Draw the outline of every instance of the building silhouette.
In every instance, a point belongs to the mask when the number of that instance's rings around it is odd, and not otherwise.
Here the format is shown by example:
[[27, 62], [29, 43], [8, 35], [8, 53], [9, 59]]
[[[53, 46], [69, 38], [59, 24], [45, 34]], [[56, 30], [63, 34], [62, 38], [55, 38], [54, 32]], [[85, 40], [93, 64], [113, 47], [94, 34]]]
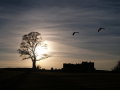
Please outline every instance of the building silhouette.
[[74, 72], [88, 72], [95, 71], [94, 62], [83, 62], [80, 64], [73, 64], [67, 63], [69, 64], [65, 63], [63, 65], [62, 71], [63, 69], [63, 71]]

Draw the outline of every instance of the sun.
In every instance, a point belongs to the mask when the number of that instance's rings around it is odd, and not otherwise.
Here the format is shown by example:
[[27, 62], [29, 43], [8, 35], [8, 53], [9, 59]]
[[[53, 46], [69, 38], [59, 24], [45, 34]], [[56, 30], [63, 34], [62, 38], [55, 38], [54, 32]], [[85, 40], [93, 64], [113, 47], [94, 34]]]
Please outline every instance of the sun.
[[36, 53], [41, 55], [42, 54], [47, 54], [47, 52], [48, 52], [46, 48], [41, 46], [37, 46], [39, 47], [36, 47]]
[[37, 45], [35, 52], [37, 60], [38, 59], [44, 58], [46, 54], [47, 55], [48, 55], [48, 51], [47, 47], [40, 45], [38, 47]]

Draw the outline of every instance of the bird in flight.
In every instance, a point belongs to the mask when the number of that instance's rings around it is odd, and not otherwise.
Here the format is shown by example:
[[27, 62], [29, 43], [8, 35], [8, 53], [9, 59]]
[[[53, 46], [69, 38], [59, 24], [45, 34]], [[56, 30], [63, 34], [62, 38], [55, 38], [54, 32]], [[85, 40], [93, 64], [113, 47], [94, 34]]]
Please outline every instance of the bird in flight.
[[73, 36], [77, 33], [79, 34], [79, 32], [72, 32], [74, 33], [72, 34]]
[[106, 28], [99, 28], [98, 31], [99, 32], [104, 29]]

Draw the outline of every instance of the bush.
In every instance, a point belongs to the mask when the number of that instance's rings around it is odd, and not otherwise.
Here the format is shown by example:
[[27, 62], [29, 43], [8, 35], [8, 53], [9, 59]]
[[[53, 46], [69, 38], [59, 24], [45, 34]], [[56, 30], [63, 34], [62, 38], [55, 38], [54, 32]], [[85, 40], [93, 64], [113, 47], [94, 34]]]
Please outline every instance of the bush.
[[114, 67], [112, 71], [115, 71], [120, 72], [120, 61], [118, 61], [117, 65]]
[[36, 68], [38, 69], [36, 70], [40, 70], [41, 68], [42, 67], [38, 65]]

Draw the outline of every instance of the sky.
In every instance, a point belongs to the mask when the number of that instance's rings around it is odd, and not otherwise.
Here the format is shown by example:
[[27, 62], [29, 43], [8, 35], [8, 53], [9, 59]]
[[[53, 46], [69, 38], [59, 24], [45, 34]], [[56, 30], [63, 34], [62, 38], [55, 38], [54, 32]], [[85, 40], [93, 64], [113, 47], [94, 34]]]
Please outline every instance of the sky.
[[[43, 68], [50, 69], [51, 67], [56, 68], [62, 68], [63, 63], [81, 63], [82, 61], [86, 61], [90, 62], [91, 61], [95, 63], [95, 68], [98, 69], [111, 70], [116, 64], [120, 59], [120, 17], [119, 19], [120, 13], [120, 1], [118, 0], [0, 0], [0, 67], [31, 67], [31, 60], [22, 61], [17, 51], [21, 42], [22, 38], [22, 36], [29, 33], [30, 32], [37, 32], [41, 33], [43, 40], [45, 40], [48, 45], [48, 50], [51, 57], [45, 59], [38, 62], [36, 63], [39, 65]], [[98, 27], [99, 28], [101, 27], [106, 28], [100, 32], [97, 32]], [[80, 32], [74, 36], [71, 34], [74, 32]]]

